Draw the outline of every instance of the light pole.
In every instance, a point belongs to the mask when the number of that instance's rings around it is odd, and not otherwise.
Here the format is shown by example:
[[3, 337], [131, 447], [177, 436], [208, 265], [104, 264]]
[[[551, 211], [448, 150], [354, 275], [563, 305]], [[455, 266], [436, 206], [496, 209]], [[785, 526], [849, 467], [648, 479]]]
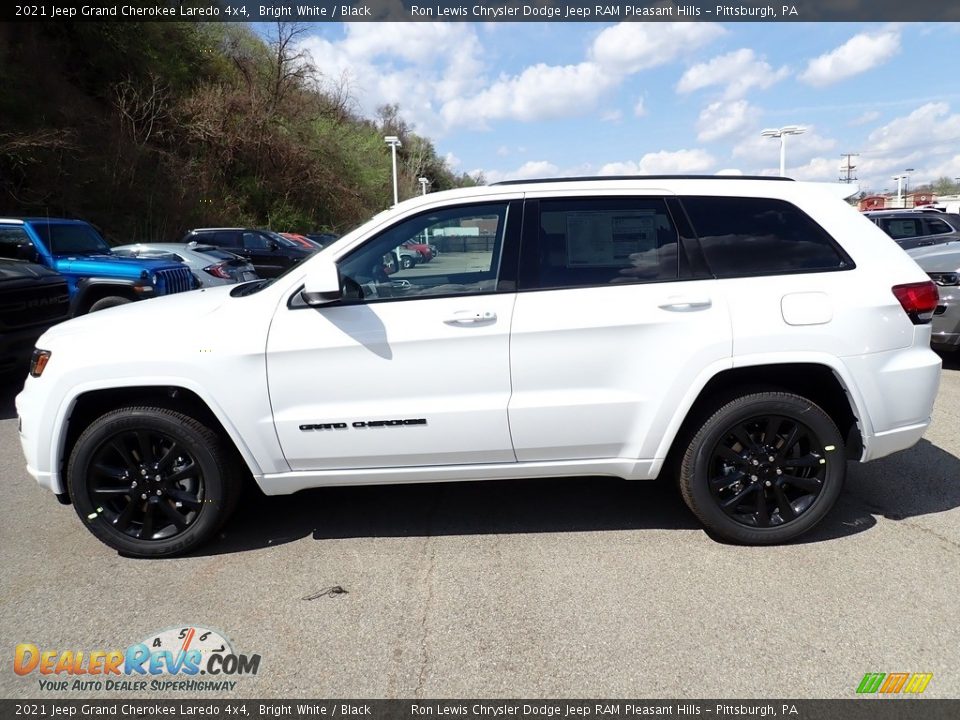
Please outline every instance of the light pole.
[[904, 208], [903, 187], [903, 180], [908, 177], [905, 175], [898, 175], [891, 178], [897, 181], [897, 208]]
[[789, 135], [798, 135], [804, 133], [807, 129], [802, 127], [793, 125], [789, 125], [776, 129], [765, 129], [761, 132], [761, 136], [779, 138], [780, 142], [780, 176], [785, 178], [786, 158], [786, 137]]
[[427, 177], [421, 177], [417, 179], [421, 186], [422, 190], [422, 195], [427, 195], [427, 189], [431, 182]]
[[904, 207], [906, 204], [906, 197], [908, 193], [909, 179], [909, 174], [915, 171], [913, 168], [908, 168], [903, 172], [905, 172], [904, 193]]
[[392, 160], [393, 195], [395, 206], [398, 202], [398, 190], [397, 167], [397, 158], [396, 153], [398, 147], [402, 147], [402, 144], [397, 136], [384, 136], [384, 142], [391, 146]]

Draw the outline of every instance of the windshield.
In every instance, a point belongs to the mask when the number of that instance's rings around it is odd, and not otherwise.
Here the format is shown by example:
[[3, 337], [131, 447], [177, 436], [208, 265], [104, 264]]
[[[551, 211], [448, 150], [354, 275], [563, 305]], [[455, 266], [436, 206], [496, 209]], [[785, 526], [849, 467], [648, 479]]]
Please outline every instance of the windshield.
[[40, 222], [34, 222], [33, 227], [43, 240], [53, 255], [73, 255], [84, 254], [111, 253], [110, 247], [102, 237], [89, 225], [80, 223], [71, 223], [67, 224]]

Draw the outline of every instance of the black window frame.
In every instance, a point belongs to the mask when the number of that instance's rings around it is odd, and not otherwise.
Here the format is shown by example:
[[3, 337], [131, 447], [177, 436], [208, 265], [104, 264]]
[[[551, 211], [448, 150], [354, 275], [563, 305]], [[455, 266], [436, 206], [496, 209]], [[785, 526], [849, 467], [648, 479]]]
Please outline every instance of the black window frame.
[[[696, 238], [696, 242], [712, 277], [719, 279], [729, 279], [753, 277], [770, 277], [790, 275], [813, 274], [832, 272], [845, 272], [856, 268], [856, 264], [840, 243], [818, 222], [808, 213], [795, 204], [782, 198], [754, 196], [699, 195], [678, 195], [677, 199], [689, 220]], [[777, 270], [749, 271], [734, 273], [718, 273], [715, 268], [709, 267], [709, 261], [702, 247], [701, 236], [697, 230], [693, 217], [689, 212], [684, 202], [696, 198], [731, 200], [765, 201], [784, 204], [807, 220], [819, 233], [828, 246], [832, 248], [841, 262], [840, 266], [820, 268], [796, 268]]]

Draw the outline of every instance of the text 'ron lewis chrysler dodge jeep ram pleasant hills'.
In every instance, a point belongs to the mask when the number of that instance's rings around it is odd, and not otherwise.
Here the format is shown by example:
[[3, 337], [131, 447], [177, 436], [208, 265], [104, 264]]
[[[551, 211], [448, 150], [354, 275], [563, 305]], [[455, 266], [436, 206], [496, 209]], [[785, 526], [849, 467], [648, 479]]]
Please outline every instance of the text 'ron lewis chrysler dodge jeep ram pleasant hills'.
[[[185, 552], [208, 540], [228, 518], [248, 477], [268, 496], [321, 486], [604, 475], [634, 480], [674, 477], [689, 508], [716, 538], [739, 543], [770, 544], [793, 540], [823, 520], [841, 492], [848, 461], [868, 462], [914, 445], [927, 429], [939, 383], [941, 359], [930, 350], [930, 319], [939, 299], [934, 283], [887, 235], [843, 201], [836, 187], [769, 178], [645, 177], [524, 181], [428, 194], [400, 203], [274, 279], [213, 288], [107, 310], [59, 324], [39, 338], [29, 379], [16, 402], [28, 472], [75, 511], [94, 536], [124, 554], [151, 558]], [[383, 259], [403, 243], [428, 241], [468, 227], [472, 241], [412, 269], [388, 268]]]

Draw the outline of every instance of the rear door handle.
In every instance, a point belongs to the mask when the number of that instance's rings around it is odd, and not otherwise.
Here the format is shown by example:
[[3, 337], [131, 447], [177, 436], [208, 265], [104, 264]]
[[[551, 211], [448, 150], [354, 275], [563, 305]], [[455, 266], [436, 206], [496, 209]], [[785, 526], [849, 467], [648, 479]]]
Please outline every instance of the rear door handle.
[[657, 306], [660, 308], [668, 311], [679, 312], [685, 312], [703, 310], [712, 307], [712, 301], [709, 297], [695, 296], [673, 296], [668, 298]]
[[458, 311], [447, 317], [444, 322], [448, 324], [465, 325], [490, 322], [497, 320], [497, 315], [494, 311], [486, 310], [465, 310]]

